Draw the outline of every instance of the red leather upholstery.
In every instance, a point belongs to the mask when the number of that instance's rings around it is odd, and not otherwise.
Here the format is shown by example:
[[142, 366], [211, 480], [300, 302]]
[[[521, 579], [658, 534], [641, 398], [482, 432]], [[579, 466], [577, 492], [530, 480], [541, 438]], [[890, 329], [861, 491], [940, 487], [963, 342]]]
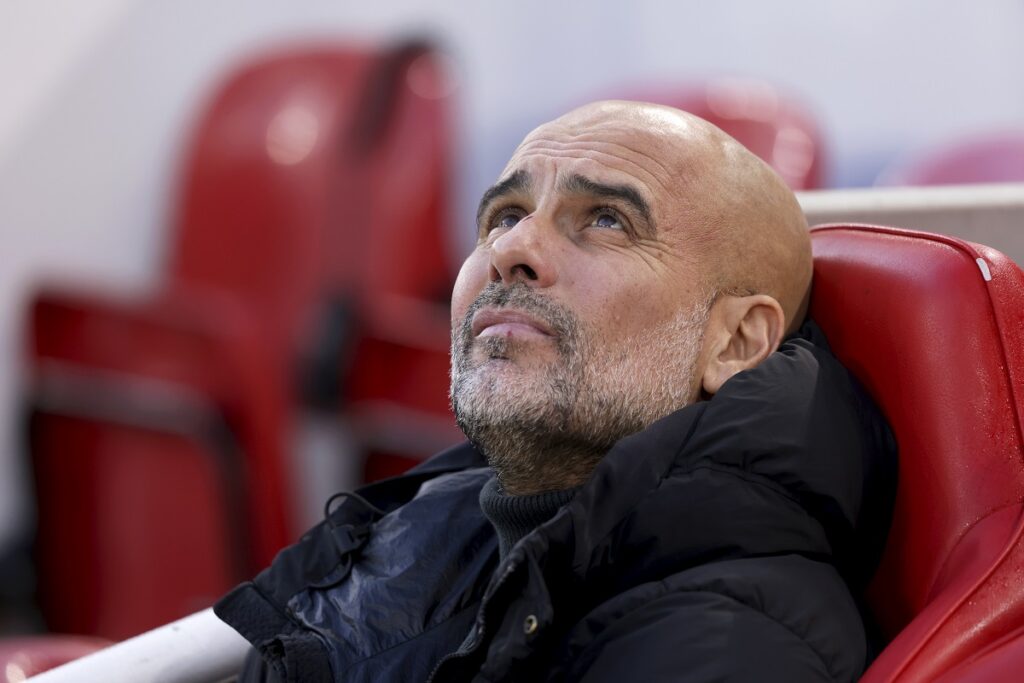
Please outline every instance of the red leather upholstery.
[[838, 357], [858, 376], [878, 402], [895, 431], [900, 451], [900, 476], [894, 520], [881, 565], [869, 591], [869, 601], [885, 634], [893, 640], [863, 678], [866, 682], [931, 680], [1024, 624], [1024, 550], [1021, 540], [1024, 504], [1024, 438], [1021, 427], [1024, 410], [1024, 275], [1014, 263], [994, 250], [950, 237], [872, 226], [824, 226], [812, 231], [816, 273], [810, 313], [825, 331]]
[[1018, 680], [1024, 670], [1024, 629], [1019, 629], [981, 652], [973, 658], [956, 667], [938, 679], [936, 683], [1005, 683]]
[[724, 79], [678, 90], [662, 89], [632, 93], [629, 98], [669, 105], [692, 113], [718, 126], [775, 169], [793, 190], [815, 189], [823, 186], [825, 166], [823, 136], [813, 116], [804, 106], [781, 93], [768, 83], [745, 79]]
[[926, 153], [918, 157], [899, 161], [881, 173], [875, 185], [904, 186], [1012, 182], [1024, 182], [1024, 130], [1013, 133], [996, 134], [959, 142]]

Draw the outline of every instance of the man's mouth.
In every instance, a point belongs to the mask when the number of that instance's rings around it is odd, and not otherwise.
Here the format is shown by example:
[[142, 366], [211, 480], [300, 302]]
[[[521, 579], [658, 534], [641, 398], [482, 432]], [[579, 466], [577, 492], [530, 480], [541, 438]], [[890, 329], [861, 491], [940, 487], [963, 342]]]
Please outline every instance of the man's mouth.
[[520, 310], [509, 308], [484, 307], [473, 315], [471, 329], [473, 338], [492, 337], [496, 336], [525, 338], [530, 337], [542, 338], [555, 336], [551, 326], [541, 319]]

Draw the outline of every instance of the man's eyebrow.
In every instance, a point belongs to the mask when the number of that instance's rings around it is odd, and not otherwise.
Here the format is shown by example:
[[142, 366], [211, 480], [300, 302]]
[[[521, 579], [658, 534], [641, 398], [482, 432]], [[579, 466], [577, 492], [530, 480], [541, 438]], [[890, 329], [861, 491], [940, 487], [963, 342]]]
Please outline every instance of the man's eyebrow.
[[528, 190], [532, 183], [532, 179], [526, 171], [521, 169], [516, 171], [506, 178], [500, 181], [485, 191], [478, 206], [477, 215], [477, 225], [482, 219], [485, 211], [490, 204], [500, 197], [511, 194]]
[[624, 184], [615, 185], [600, 183], [582, 175], [573, 174], [564, 178], [560, 183], [562, 191], [569, 194], [586, 195], [611, 198], [620, 200], [631, 206], [645, 221], [649, 230], [653, 235], [656, 229], [649, 204], [635, 187]]

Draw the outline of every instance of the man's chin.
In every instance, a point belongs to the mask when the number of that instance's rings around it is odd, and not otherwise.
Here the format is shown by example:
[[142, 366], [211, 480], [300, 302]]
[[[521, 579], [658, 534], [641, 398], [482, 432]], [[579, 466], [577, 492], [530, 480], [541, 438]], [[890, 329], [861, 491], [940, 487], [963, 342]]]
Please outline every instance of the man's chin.
[[507, 401], [514, 397], [536, 393], [540, 388], [535, 384], [533, 372], [529, 372], [511, 360], [499, 359], [491, 359], [470, 370], [460, 383], [467, 395], [472, 395], [475, 400], [488, 400]]
[[532, 415], [554, 409], [564, 402], [564, 397], [556, 395], [551, 385], [551, 368], [524, 367], [513, 360], [503, 360], [493, 359], [475, 367], [458, 380], [453, 388], [458, 402], [477, 414], [501, 414], [503, 419], [515, 419], [515, 415]]

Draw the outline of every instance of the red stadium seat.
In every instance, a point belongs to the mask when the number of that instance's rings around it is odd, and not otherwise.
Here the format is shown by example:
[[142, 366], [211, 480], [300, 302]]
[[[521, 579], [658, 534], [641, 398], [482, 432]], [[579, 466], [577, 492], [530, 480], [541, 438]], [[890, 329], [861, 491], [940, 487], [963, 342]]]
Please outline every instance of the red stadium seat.
[[451, 154], [449, 123], [453, 84], [443, 61], [423, 43], [411, 42], [382, 53], [356, 50], [301, 50], [257, 62], [239, 73], [217, 96], [198, 128], [187, 164], [170, 270], [171, 282], [222, 289], [241, 299], [258, 318], [282, 360], [277, 370], [295, 378], [303, 373], [303, 395], [295, 399], [319, 411], [342, 413], [367, 461], [368, 480], [396, 473], [459, 439], [446, 399], [448, 376], [448, 300], [454, 276], [446, 254]]
[[793, 190], [805, 190], [823, 187], [825, 163], [823, 135], [812, 114], [803, 106], [765, 82], [745, 79], [724, 79], [679, 89], [642, 90], [630, 94], [629, 98], [669, 105], [692, 113], [714, 124], [736, 139], [773, 168]]
[[0, 683], [22, 683], [26, 679], [102, 649], [112, 644], [108, 641], [96, 638], [50, 635], [0, 639]]
[[417, 42], [390, 49], [299, 49], [272, 54], [243, 67], [221, 86], [197, 122], [185, 155], [165, 279], [154, 296], [125, 297], [55, 285], [42, 290], [31, 306], [29, 358], [32, 462], [37, 487], [39, 590], [45, 618], [52, 629], [121, 639], [204, 607], [241, 577], [254, 574], [299, 533], [289, 475], [302, 467], [289, 453], [301, 409], [319, 410], [353, 425], [363, 452], [384, 451], [374, 471], [383, 477], [459, 438], [447, 405], [448, 294], [453, 277], [445, 251], [451, 85], [438, 55]]
[[914, 158], [899, 161], [880, 173], [876, 186], [922, 186], [953, 184], [1024, 182], [1024, 130], [1015, 133], [995, 134], [955, 143]]
[[377, 309], [376, 298], [400, 297], [445, 303], [453, 276], [445, 253], [450, 143], [447, 124], [451, 88], [438, 57], [422, 44], [411, 43], [390, 51], [309, 49], [271, 55], [244, 68], [221, 87], [194, 131], [183, 174], [168, 271], [168, 286], [206, 287], [229, 293], [256, 314], [268, 338], [290, 355], [304, 351], [330, 297], [342, 298], [358, 309]]
[[[455, 276], [446, 253], [451, 155], [449, 123], [453, 86], [443, 61], [423, 44], [413, 42], [381, 54], [360, 51], [302, 50], [261, 61], [240, 72], [218, 95], [198, 127], [187, 164], [170, 267], [170, 282], [224, 289], [247, 304], [282, 359], [277, 369], [294, 377], [304, 363], [304, 402], [319, 410], [341, 411], [355, 430], [373, 478], [394, 474], [459, 439], [447, 402], [448, 362], [448, 299]], [[392, 459], [382, 449], [408, 457]]]
[[[810, 312], [826, 333], [837, 355], [865, 385], [892, 424], [900, 448], [900, 471], [894, 521], [879, 569], [869, 589], [868, 601], [889, 643], [862, 680], [868, 683], [933, 680], [1024, 628], [1024, 432], [1024, 273], [1008, 258], [992, 249], [953, 238], [890, 228], [839, 225], [819, 227], [812, 232], [816, 271]], [[1019, 669], [1013, 675], [998, 680], [1017, 680]]]
[[168, 294], [146, 300], [78, 295], [54, 290], [41, 293], [31, 312], [32, 399], [29, 428], [37, 508], [36, 558], [41, 607], [51, 630], [121, 639], [205, 607], [236, 582], [269, 562], [294, 533], [287, 520], [287, 474], [278, 442], [289, 414], [284, 391], [265, 370], [270, 358], [249, 320], [230, 301]]
[[936, 683], [1004, 683], [1017, 679], [1019, 672], [1024, 672], [1024, 629], [1019, 629], [947, 673], [938, 679]]

